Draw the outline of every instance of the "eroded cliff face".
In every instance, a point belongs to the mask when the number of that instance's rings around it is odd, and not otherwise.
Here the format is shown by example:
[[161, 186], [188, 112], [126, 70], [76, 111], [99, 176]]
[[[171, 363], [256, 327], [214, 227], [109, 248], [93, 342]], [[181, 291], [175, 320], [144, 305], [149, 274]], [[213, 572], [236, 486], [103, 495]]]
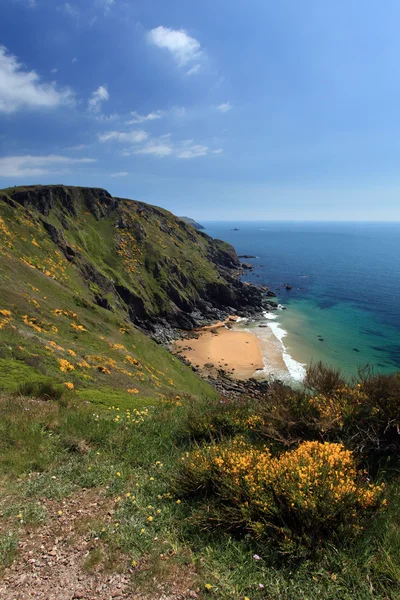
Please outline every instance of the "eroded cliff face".
[[11, 188], [0, 192], [0, 214], [5, 228], [12, 236], [1, 231], [3, 256], [23, 261], [32, 268], [38, 269], [64, 286], [75, 287], [84, 286], [90, 290], [95, 303], [111, 311], [123, 309], [127, 311], [132, 322], [145, 329], [159, 341], [167, 341], [173, 334], [173, 328], [191, 329], [234, 312], [250, 314], [260, 311], [263, 301], [262, 292], [255, 286], [241, 282], [238, 276], [241, 265], [233, 246], [198, 231], [167, 211], [138, 201], [114, 198], [104, 189], [53, 185]]

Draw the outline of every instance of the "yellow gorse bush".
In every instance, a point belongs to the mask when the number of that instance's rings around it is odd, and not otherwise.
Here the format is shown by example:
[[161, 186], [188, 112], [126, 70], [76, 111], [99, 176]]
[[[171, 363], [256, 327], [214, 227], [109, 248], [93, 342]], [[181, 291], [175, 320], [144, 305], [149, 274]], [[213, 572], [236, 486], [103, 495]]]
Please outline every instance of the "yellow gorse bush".
[[228, 529], [236, 528], [249, 531], [259, 537], [271, 535], [286, 543], [296, 541], [315, 543], [336, 532], [356, 532], [361, 529], [362, 520], [368, 512], [377, 510], [382, 503], [383, 485], [374, 485], [365, 481], [357, 470], [354, 455], [341, 444], [312, 441], [303, 442], [295, 449], [274, 458], [267, 447], [257, 448], [238, 439], [227, 444], [213, 445], [195, 451], [182, 457], [182, 465], [177, 485], [178, 492], [185, 494], [204, 494], [217, 500], [218, 509], [207, 513], [212, 522]]
[[72, 371], [76, 368], [70, 362], [65, 359], [60, 359], [58, 360], [59, 364], [59, 367], [62, 372], [67, 372]]

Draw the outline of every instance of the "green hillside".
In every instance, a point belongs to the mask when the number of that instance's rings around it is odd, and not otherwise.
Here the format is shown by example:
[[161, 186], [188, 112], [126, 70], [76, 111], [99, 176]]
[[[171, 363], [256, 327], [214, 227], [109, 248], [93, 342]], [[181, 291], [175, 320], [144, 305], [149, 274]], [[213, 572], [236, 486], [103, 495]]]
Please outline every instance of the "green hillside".
[[293, 389], [281, 382], [241, 382], [240, 391], [219, 393], [164, 347], [182, 329], [190, 329], [235, 312], [248, 315], [260, 311], [264, 300], [259, 289], [238, 279], [240, 264], [233, 247], [199, 232], [167, 211], [139, 202], [112, 198], [105, 190], [59, 186], [14, 187], [0, 192], [0, 598], [21, 598], [123, 600], [315, 600], [398, 600], [400, 587], [399, 472], [400, 375], [377, 375], [365, 368], [353, 382], [322, 364], [309, 366], [304, 384]]
[[76, 394], [87, 400], [111, 404], [118, 402], [128, 406], [177, 392], [214, 395], [214, 391], [188, 368], [144, 334], [143, 330], [161, 339], [176, 326], [188, 328], [220, 315], [220, 310], [229, 305], [237, 308], [246, 303], [246, 288], [234, 280], [234, 272], [239, 263], [232, 247], [197, 232], [167, 211], [134, 201], [113, 199], [105, 190], [56, 186], [34, 186], [3, 190], [0, 194], [0, 318], [0, 386], [10, 391], [26, 381], [51, 379], [74, 389]]

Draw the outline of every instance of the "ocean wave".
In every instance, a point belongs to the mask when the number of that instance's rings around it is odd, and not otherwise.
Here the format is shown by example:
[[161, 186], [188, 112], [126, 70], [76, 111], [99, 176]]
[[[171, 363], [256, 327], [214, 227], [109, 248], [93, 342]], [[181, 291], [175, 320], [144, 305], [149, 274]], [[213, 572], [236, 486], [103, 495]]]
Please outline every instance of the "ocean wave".
[[305, 365], [297, 361], [287, 352], [287, 348], [283, 342], [284, 337], [289, 333], [281, 327], [279, 323], [270, 323], [270, 328], [274, 334], [276, 338], [280, 341], [283, 351], [282, 356], [286, 366], [293, 380], [301, 382], [305, 378], [306, 372]]
[[263, 314], [264, 318], [270, 320], [274, 320], [278, 318], [278, 316], [276, 314], [264, 311]]

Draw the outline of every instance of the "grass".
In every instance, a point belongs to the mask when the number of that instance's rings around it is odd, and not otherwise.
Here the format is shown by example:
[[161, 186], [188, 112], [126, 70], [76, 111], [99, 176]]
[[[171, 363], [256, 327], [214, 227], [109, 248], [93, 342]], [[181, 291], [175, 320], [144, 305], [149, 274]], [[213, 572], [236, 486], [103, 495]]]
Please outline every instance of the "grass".
[[[102, 547], [92, 547], [82, 566], [88, 573], [100, 570], [131, 570], [137, 588], [152, 595], [154, 581], [162, 583], [165, 591], [195, 589], [200, 599], [343, 600], [400, 599], [400, 511], [397, 431], [400, 380], [361, 376], [360, 387], [349, 390], [339, 374], [317, 366], [309, 372], [307, 392], [273, 384], [261, 403], [245, 397], [233, 403], [221, 399], [216, 391], [180, 361], [133, 326], [126, 305], [115, 291], [114, 284], [127, 288], [134, 306], [135, 296], [141, 298], [148, 315], [162, 315], [171, 310], [171, 297], [183, 307], [210, 286], [226, 285], [209, 256], [218, 253], [230, 254], [231, 248], [222, 242], [213, 242], [180, 223], [167, 211], [124, 200], [118, 210], [99, 219], [100, 199], [89, 190], [65, 188], [77, 214], [71, 213], [58, 197], [46, 220], [57, 228], [81, 258], [70, 263], [51, 240], [35, 207], [14, 207], [1, 200], [2, 194], [12, 199], [14, 188], [0, 192], [0, 494], [0, 569], [6, 569], [18, 555], [18, 542], [30, 530], [47, 526], [57, 507], [87, 492], [106, 501], [78, 525], [88, 541], [98, 539]], [[211, 496], [200, 506], [198, 495], [187, 499], [175, 492], [183, 456], [207, 444], [218, 444], [241, 437], [255, 449], [267, 444], [274, 455], [298, 446], [302, 439], [344, 443], [369, 467], [379, 447], [380, 453], [370, 477], [387, 482], [388, 509], [374, 517], [356, 540], [327, 541], [311, 555], [284, 556], [267, 540], [242, 531], [231, 533], [222, 528], [210, 531], [193, 518], [201, 507], [207, 515], [216, 501]], [[107, 299], [112, 310], [101, 308], [96, 302], [96, 295]], [[126, 226], [114, 227], [118, 217], [122, 217]], [[90, 266], [86, 277], [82, 265]]]
[[150, 591], [153, 578], [173, 587], [175, 579], [185, 572], [192, 589], [200, 589], [200, 598], [243, 599], [274, 598], [283, 600], [314, 599], [397, 599], [400, 580], [399, 485], [395, 477], [391, 478], [388, 490], [389, 507], [387, 511], [374, 519], [370, 527], [354, 542], [337, 546], [327, 545], [311, 558], [287, 561], [269, 545], [248, 536], [237, 538], [221, 531], [210, 533], [201, 530], [192, 523], [191, 516], [197, 500], [185, 501], [174, 494], [172, 482], [183, 453], [197, 444], [181, 434], [186, 430], [188, 417], [193, 411], [193, 404], [189, 397], [162, 401], [145, 411], [139, 402], [137, 410], [143, 418], [132, 424], [132, 407], [128, 420], [126, 410], [109, 409], [82, 403], [71, 395], [52, 402], [4, 395], [0, 403], [1, 443], [0, 476], [8, 491], [8, 513], [3, 512], [4, 518], [12, 516], [14, 525], [2, 539], [0, 555], [3, 567], [15, 556], [18, 528], [15, 523], [15, 515], [22, 514], [22, 520], [40, 525], [47, 517], [39, 501], [48, 498], [59, 501], [74, 495], [78, 489], [92, 489], [94, 493], [106, 494], [113, 506], [112, 518], [97, 514], [86, 535], [101, 539], [102, 549], [88, 555], [84, 567], [88, 572], [100, 568], [134, 568], [136, 584], [144, 591]]

